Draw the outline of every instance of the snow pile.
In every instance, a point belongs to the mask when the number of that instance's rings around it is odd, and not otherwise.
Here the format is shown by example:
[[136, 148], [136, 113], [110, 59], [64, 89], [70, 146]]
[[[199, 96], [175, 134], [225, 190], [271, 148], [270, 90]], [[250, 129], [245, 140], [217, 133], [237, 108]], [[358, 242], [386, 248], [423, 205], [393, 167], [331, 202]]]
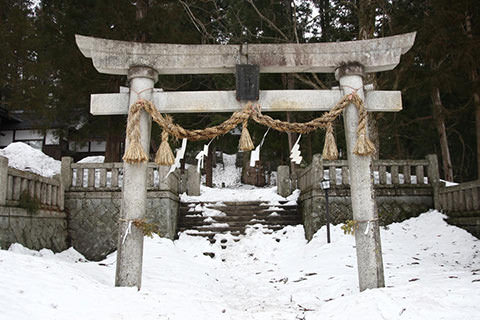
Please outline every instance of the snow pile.
[[[237, 168], [235, 165], [236, 159], [236, 155], [234, 154], [231, 155], [223, 153], [223, 164], [217, 162], [216, 166], [212, 170], [213, 185], [216, 187], [222, 187], [222, 183], [226, 187], [235, 187], [241, 185], [241, 168]], [[205, 184], [206, 175], [202, 175], [202, 183]]]
[[88, 156], [78, 161], [77, 163], [104, 163], [105, 156]]
[[233, 155], [223, 154], [223, 165], [219, 164], [213, 169], [213, 182], [217, 187], [221, 187], [223, 182], [224, 185], [225, 183], [225, 187], [231, 187], [240, 185], [241, 172], [241, 168], [236, 168], [235, 164], [236, 160], [236, 156], [234, 153]]
[[339, 225], [331, 227], [332, 243], [327, 245], [325, 227], [319, 231], [311, 242], [307, 243], [301, 226], [290, 227], [268, 234], [252, 228], [236, 243], [230, 235], [217, 235], [227, 241], [210, 244], [205, 238], [183, 235], [175, 242], [157, 237], [145, 239], [142, 290], [114, 287], [115, 253], [101, 262], [88, 262], [72, 249], [59, 254], [53, 254], [47, 250], [35, 251], [23, 249], [17, 244], [10, 251], [0, 250], [0, 310], [0, 319], [171, 319], [353, 319], [473, 319], [480, 314], [480, 242], [465, 231], [445, 224], [443, 215], [434, 210], [420, 216], [381, 230], [385, 270], [386, 288], [358, 292], [354, 236], [344, 235]]
[[181, 201], [186, 202], [207, 202], [238, 201], [256, 201], [267, 202], [273, 205], [278, 204], [278, 201], [296, 201], [300, 193], [300, 190], [295, 190], [290, 197], [285, 198], [277, 194], [277, 187], [258, 188], [250, 185], [243, 185], [233, 188], [224, 188], [220, 189], [216, 188], [211, 188], [201, 185], [200, 192], [201, 190], [201, 196], [190, 196], [185, 193], [181, 195]]
[[39, 150], [35, 149], [27, 144], [20, 142], [10, 143], [5, 149], [0, 149], [0, 156], [3, 156], [9, 159], [9, 166], [20, 170], [35, 173], [45, 177], [51, 177], [61, 172], [61, 161], [56, 160], [46, 155]]

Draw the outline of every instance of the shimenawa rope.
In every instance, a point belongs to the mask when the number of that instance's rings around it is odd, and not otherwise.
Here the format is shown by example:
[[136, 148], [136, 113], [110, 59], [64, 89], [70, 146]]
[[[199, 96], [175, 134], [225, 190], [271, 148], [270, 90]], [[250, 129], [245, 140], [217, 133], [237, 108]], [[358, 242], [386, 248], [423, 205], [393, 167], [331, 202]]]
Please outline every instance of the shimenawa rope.
[[303, 134], [311, 132], [319, 128], [327, 128], [323, 157], [327, 160], [333, 160], [339, 157], [333, 133], [333, 122], [350, 103], [354, 104], [358, 110], [359, 120], [357, 130], [357, 140], [354, 150], [355, 154], [364, 156], [372, 154], [375, 150], [373, 143], [369, 140], [366, 131], [367, 113], [362, 99], [354, 92], [345, 96], [328, 112], [317, 118], [305, 123], [293, 123], [277, 120], [261, 113], [260, 106], [249, 103], [240, 111], [233, 113], [231, 117], [219, 125], [197, 130], [188, 130], [175, 123], [170, 116], [163, 116], [151, 102], [141, 98], [130, 107], [127, 123], [127, 137], [128, 145], [123, 158], [127, 163], [138, 163], [148, 161], [148, 158], [140, 143], [139, 117], [142, 109], [151, 115], [153, 120], [163, 128], [162, 141], [155, 160], [160, 165], [171, 165], [174, 161], [173, 154], [168, 144], [168, 133], [179, 139], [186, 138], [193, 141], [210, 139], [227, 133], [242, 122], [242, 133], [239, 145], [240, 150], [245, 151], [253, 150], [254, 146], [247, 128], [247, 123], [250, 118], [256, 122], [282, 132], [294, 132]]

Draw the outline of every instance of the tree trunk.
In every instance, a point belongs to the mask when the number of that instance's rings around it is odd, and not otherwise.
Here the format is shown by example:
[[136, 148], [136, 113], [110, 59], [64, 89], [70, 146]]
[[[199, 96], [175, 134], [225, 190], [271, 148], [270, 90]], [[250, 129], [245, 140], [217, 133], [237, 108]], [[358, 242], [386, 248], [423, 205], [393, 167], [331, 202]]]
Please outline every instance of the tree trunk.
[[313, 132], [312, 134], [308, 134], [306, 137], [306, 149], [307, 147], [306, 157], [307, 163], [311, 163], [313, 158], [312, 143], [312, 138]]
[[104, 162], [121, 162], [121, 145], [124, 137], [118, 135], [115, 131], [115, 126], [112, 124], [116, 121], [118, 121], [118, 117], [112, 116], [108, 116], [107, 125], [109, 129], [107, 135], [106, 140], [106, 144], [105, 157]]
[[[471, 67], [471, 78], [473, 86], [473, 98], [475, 114], [475, 120], [476, 142], [477, 168], [477, 179], [480, 179], [480, 98], [479, 87], [477, 83], [478, 79], [477, 65], [474, 63]], [[465, 29], [467, 37], [471, 40], [473, 39], [472, 28], [472, 21], [471, 14], [467, 12], [465, 18]]]
[[432, 90], [432, 95], [431, 95], [433, 106], [433, 116], [435, 125], [439, 136], [439, 140], [441, 149], [442, 159], [442, 166], [445, 180], [449, 181], [453, 181], [453, 169], [449, 149], [447, 136], [445, 124], [445, 116], [443, 110], [444, 108], [441, 100], [440, 91], [438, 87], [434, 87]]
[[248, 170], [250, 167], [250, 157], [251, 151], [245, 151], [243, 152], [242, 153], [242, 169], [241, 182], [245, 184], [247, 184], [248, 178]]
[[[480, 95], [478, 92], [474, 92], [473, 95], [474, 99], [475, 111], [475, 125], [476, 131], [477, 149], [477, 153], [476, 151], [477, 157], [477, 179], [480, 179]], [[477, 77], [475, 74], [475, 82]]]
[[[106, 140], [105, 157], [104, 162], [120, 162], [122, 158], [122, 144], [125, 140], [125, 134], [126, 130], [125, 125], [119, 125], [125, 122], [124, 116], [115, 116], [111, 115], [107, 116], [107, 120], [106, 124], [108, 129], [107, 128]], [[120, 83], [120, 78], [117, 78], [111, 81], [108, 87], [113, 91], [118, 90]]]
[[[358, 10], [357, 15], [359, 23], [359, 39], [364, 40], [374, 38], [376, 12], [376, 1], [372, 0], [359, 0], [358, 5]], [[375, 152], [372, 156], [373, 159], [379, 159], [380, 142], [378, 128], [378, 120], [381, 116], [381, 114], [368, 113], [367, 123], [368, 127], [368, 132], [370, 140], [374, 143], [375, 148]], [[370, 73], [365, 76], [364, 83], [373, 85], [373, 89], [377, 89], [377, 81], [375, 73]]]
[[147, 16], [148, 8], [149, 3], [148, 5], [149, 0], [138, 0], [135, 2], [136, 12], [136, 22], [138, 30], [136, 34], [135, 33], [135, 38], [134, 40], [138, 42], [146, 42], [147, 40], [147, 33], [141, 28], [141, 24], [143, 20]]

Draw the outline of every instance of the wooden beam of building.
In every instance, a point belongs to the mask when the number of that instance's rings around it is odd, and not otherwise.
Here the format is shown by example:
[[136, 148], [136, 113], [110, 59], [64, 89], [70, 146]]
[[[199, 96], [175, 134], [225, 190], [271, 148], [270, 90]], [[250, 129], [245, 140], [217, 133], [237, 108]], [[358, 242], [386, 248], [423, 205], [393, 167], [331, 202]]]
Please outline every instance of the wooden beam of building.
[[132, 66], [148, 66], [154, 69], [160, 74], [193, 74], [234, 73], [236, 64], [246, 63], [248, 58], [248, 63], [259, 65], [261, 73], [295, 73], [310, 72], [333, 73], [337, 67], [343, 63], [355, 61], [363, 65], [366, 73], [391, 70], [399, 63], [401, 55], [408, 51], [413, 45], [416, 32], [382, 38], [354, 41], [321, 43], [285, 44], [255, 44], [233, 45], [197, 45], [142, 43], [112, 40], [76, 35], [76, 43], [84, 56], [91, 58], [96, 69], [101, 73], [121, 75], [126, 75]]
[[[234, 91], [167, 92], [155, 91], [153, 95], [153, 101], [156, 107], [163, 113], [233, 112], [241, 110], [244, 104], [236, 100]], [[258, 103], [261, 107], [263, 112], [290, 111], [329, 111], [342, 97], [342, 91], [338, 90], [265, 90], [260, 92], [260, 97]], [[92, 94], [90, 112], [94, 115], [119, 115], [128, 113], [129, 103], [129, 92], [107, 94]], [[401, 91], [366, 91], [366, 106], [368, 112], [396, 112], [402, 109]]]

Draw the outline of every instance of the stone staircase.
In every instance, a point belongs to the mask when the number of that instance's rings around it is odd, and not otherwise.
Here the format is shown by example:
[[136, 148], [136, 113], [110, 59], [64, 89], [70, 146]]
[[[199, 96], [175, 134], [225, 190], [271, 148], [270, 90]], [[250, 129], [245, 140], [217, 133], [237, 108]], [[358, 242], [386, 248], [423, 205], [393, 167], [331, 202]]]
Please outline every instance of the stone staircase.
[[281, 229], [286, 226], [302, 224], [302, 219], [296, 204], [292, 204], [285, 201], [272, 204], [266, 202], [254, 201], [248, 201], [244, 202], [181, 202], [179, 216], [177, 231], [186, 233], [193, 236], [201, 236], [208, 237], [212, 243], [215, 242], [215, 235], [229, 233], [235, 236], [244, 234], [247, 227], [257, 228], [261, 228], [258, 224], [263, 225], [262, 232], [270, 232]]

